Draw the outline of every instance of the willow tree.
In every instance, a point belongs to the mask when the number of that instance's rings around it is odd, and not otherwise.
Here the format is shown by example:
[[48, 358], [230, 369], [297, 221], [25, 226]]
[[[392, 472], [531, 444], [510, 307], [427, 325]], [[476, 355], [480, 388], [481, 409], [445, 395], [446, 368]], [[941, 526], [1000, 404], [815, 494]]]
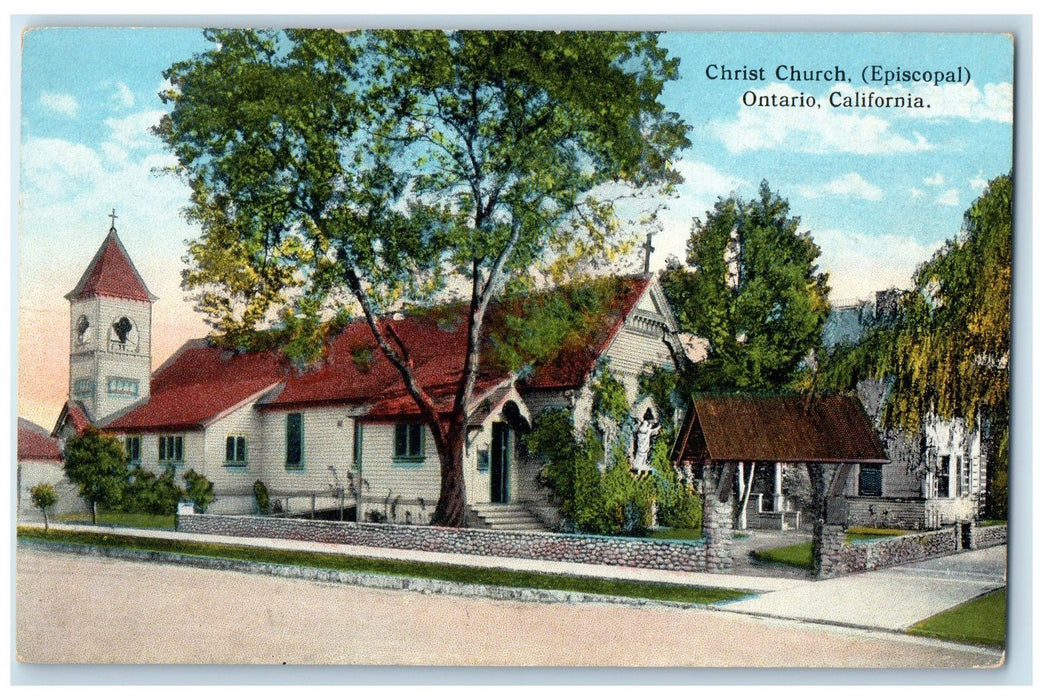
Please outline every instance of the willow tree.
[[854, 347], [840, 349], [826, 366], [827, 378], [838, 388], [852, 387], [860, 378], [871, 377], [887, 380], [890, 385], [881, 418], [886, 425], [915, 433], [929, 416], [963, 419], [970, 426], [983, 427], [989, 451], [988, 509], [993, 516], [1005, 517], [1010, 405], [1010, 373], [1012, 228], [1013, 187], [1011, 176], [997, 176], [964, 214], [962, 231], [916, 270], [912, 289], [901, 296], [897, 316], [878, 324]]
[[[654, 34], [605, 32], [489, 32], [391, 31], [353, 33], [295, 30], [285, 32], [207, 31], [214, 48], [166, 70], [172, 88], [161, 96], [173, 109], [156, 130], [176, 156], [194, 194], [190, 215], [203, 225], [203, 237], [190, 248], [186, 281], [223, 335], [241, 337], [277, 317], [319, 338], [322, 314], [355, 302], [370, 327], [376, 344], [398, 372], [433, 436], [441, 464], [441, 490], [434, 522], [460, 526], [464, 515], [462, 456], [467, 413], [474, 396], [487, 309], [507, 278], [540, 267], [561, 270], [580, 257], [601, 254], [625, 242], [612, 197], [627, 192], [667, 189], [680, 180], [669, 163], [688, 143], [685, 124], [659, 102], [664, 82], [677, 77], [677, 60], [668, 58]], [[449, 287], [466, 290], [467, 344], [450, 411], [442, 414], [415, 375], [409, 346], [395, 335], [386, 313], [404, 302], [426, 301]]]
[[674, 263], [662, 275], [664, 287], [683, 329], [707, 340], [707, 358], [693, 368], [692, 389], [699, 391], [773, 391], [794, 383], [804, 360], [820, 343], [822, 327], [829, 312], [827, 274], [818, 271], [816, 263], [820, 250], [808, 232], [800, 231], [800, 219], [790, 214], [788, 201], [771, 191], [767, 182], [762, 182], [757, 199], [745, 200], [734, 195], [719, 199], [704, 218], [695, 218], [688, 243], [687, 268]]

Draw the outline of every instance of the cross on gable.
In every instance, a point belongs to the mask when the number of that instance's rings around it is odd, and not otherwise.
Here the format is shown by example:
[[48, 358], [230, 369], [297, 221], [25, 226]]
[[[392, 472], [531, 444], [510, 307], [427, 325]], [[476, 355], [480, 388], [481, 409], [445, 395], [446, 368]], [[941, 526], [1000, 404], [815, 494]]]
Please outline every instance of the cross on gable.
[[109, 215], [111, 220], [110, 232], [115, 231], [115, 219], [119, 217], [115, 214], [115, 210], [113, 207], [111, 214]]
[[655, 249], [652, 244], [653, 233], [649, 232], [647, 235], [647, 240], [641, 247], [645, 250], [644, 273], [647, 274], [650, 272], [650, 258], [651, 254]]

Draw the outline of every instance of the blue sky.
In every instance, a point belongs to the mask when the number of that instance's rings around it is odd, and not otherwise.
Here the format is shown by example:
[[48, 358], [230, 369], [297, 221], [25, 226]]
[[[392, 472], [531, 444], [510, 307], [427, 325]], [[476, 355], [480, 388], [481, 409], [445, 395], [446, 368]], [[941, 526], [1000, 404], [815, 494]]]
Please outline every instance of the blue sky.
[[[663, 100], [692, 126], [692, 145], [676, 165], [687, 180], [663, 217], [664, 228], [656, 237], [653, 267], [660, 267], [669, 254], [683, 259], [692, 216], [704, 216], [717, 198], [733, 192], [749, 199], [764, 179], [786, 199], [823, 250], [819, 265], [830, 272], [834, 303], [859, 298], [890, 285], [906, 285], [916, 265], [959, 231], [963, 213], [990, 179], [1011, 169], [1013, 48], [1007, 36], [972, 34], [742, 34], [717, 32], [665, 34], [661, 41], [680, 61], [681, 79], [668, 85]], [[52, 423], [66, 391], [68, 305], [62, 296], [72, 288], [107, 231], [109, 210], [116, 208], [118, 232], [153, 293], [160, 297], [154, 307], [154, 364], [160, 363], [187, 338], [205, 334], [206, 327], [182, 295], [179, 284], [185, 240], [199, 234], [180, 217], [188, 191], [176, 178], [156, 172], [174, 162], [148, 130], [161, 116], [162, 71], [173, 62], [208, 47], [198, 29], [36, 29], [23, 36], [22, 64], [18, 289], [20, 415]], [[966, 84], [863, 85], [860, 71], [873, 64], [888, 69], [970, 70]], [[829, 94], [857, 92], [920, 97], [930, 109], [830, 108]], [[807, 69], [843, 68], [851, 83], [779, 81], [774, 72], [779, 65]], [[819, 108], [745, 107], [741, 100], [747, 90], [784, 97], [814, 96]], [[729, 69], [765, 70], [750, 80], [711, 80], [706, 73]]]

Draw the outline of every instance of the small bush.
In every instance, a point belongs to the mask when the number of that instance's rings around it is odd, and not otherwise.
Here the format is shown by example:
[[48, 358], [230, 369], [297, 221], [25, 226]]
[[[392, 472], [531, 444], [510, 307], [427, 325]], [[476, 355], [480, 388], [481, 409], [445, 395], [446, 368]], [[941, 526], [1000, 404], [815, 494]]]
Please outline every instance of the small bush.
[[208, 507], [214, 501], [214, 484], [204, 476], [194, 470], [189, 470], [183, 476], [186, 486], [185, 495], [194, 502], [199, 511], [205, 513]]
[[267, 515], [271, 513], [271, 506], [267, 487], [263, 481], [257, 479], [253, 486], [253, 490], [258, 510], [260, 514]]
[[130, 472], [127, 486], [124, 491], [120, 509], [126, 513], [146, 513], [152, 515], [172, 515], [176, 512], [177, 504], [185, 494], [175, 481], [173, 468], [168, 468], [158, 477], [154, 474], [138, 466]]

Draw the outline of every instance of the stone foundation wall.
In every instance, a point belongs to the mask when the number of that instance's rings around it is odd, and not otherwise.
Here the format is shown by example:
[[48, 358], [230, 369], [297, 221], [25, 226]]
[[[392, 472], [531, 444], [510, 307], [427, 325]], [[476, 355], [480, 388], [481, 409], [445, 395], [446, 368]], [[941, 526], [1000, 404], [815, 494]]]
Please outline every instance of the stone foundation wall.
[[[183, 515], [178, 518], [177, 531], [202, 534], [299, 540], [385, 548], [595, 564], [608, 564], [644, 568], [695, 572], [707, 570], [707, 545], [705, 540], [693, 543], [626, 538], [466, 529], [326, 521], [251, 516]], [[713, 569], [720, 568], [722, 559], [712, 556]]]
[[894, 498], [856, 497], [846, 496], [848, 518], [847, 525], [852, 526], [881, 527], [907, 529], [923, 529], [925, 521], [925, 500], [921, 498], [898, 499]]

